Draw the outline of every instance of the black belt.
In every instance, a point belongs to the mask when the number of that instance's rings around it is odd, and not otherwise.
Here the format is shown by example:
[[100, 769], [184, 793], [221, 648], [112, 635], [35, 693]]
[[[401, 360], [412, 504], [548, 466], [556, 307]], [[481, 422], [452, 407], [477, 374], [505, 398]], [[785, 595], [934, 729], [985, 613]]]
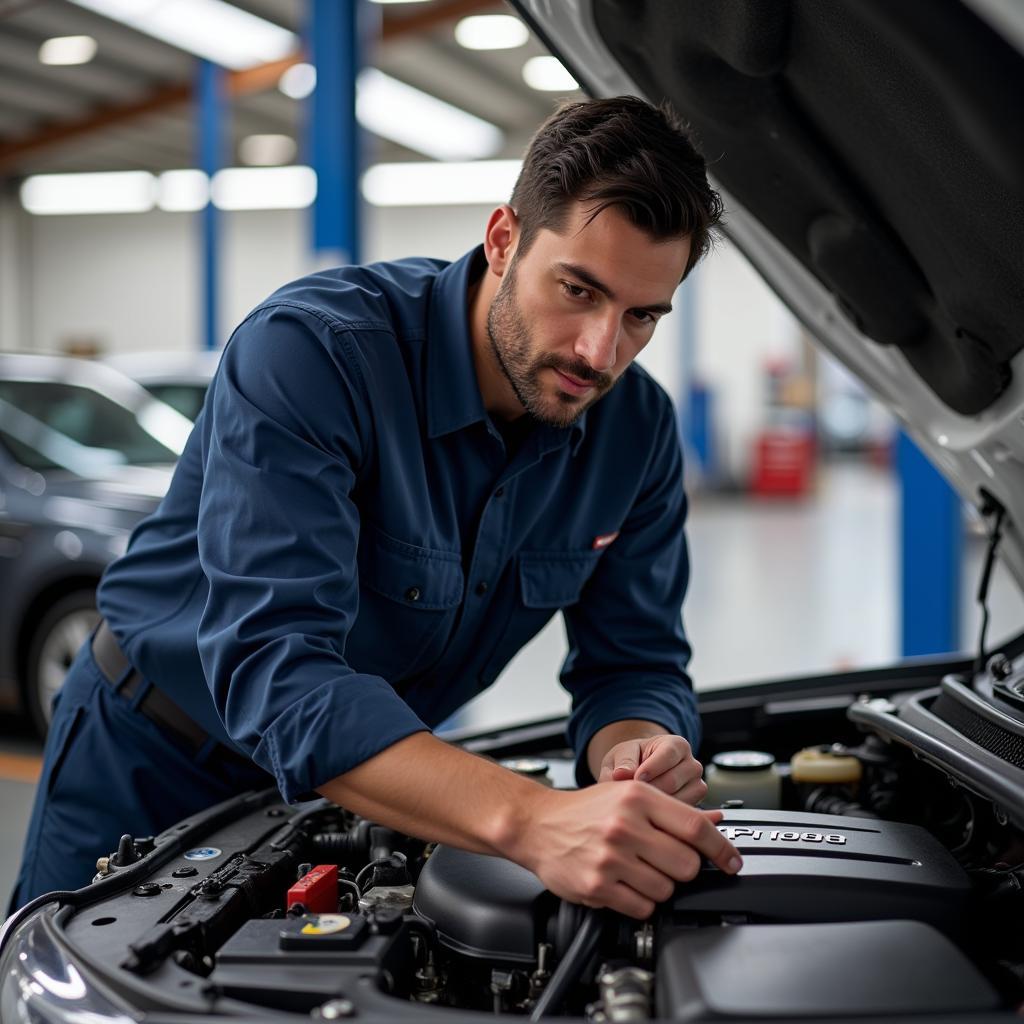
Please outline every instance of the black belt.
[[[196, 754], [210, 739], [209, 734], [183, 711], [167, 695], [151, 684], [136, 709]], [[117, 691], [129, 700], [133, 698], [144, 679], [131, 664], [120, 647], [106, 622], [102, 620], [92, 639], [92, 652], [100, 672]], [[219, 744], [221, 753], [242, 760], [241, 756]]]

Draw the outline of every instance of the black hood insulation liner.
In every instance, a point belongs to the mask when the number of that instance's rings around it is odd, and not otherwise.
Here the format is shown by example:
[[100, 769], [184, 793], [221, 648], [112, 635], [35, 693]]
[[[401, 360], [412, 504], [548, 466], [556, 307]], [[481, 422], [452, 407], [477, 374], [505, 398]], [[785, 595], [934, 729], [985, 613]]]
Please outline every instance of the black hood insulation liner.
[[594, 0], [595, 25], [609, 49], [648, 100], [667, 100], [693, 127], [714, 179], [770, 230], [835, 296], [857, 327], [879, 344], [897, 346], [938, 397], [959, 414], [974, 415], [988, 408], [1010, 383], [1009, 361], [1024, 344], [1024, 179], [1024, 59], [959, 1], [896, 4], [890, 0], [729, 0]]

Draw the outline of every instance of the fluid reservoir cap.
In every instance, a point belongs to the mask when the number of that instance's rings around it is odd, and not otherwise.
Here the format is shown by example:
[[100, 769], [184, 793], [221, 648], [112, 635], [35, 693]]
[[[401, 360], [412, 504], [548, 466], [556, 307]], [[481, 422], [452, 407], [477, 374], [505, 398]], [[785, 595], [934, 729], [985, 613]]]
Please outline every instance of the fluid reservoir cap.
[[334, 914], [320, 914], [313, 920], [304, 924], [301, 930], [301, 934], [308, 935], [329, 935], [338, 933], [350, 927], [353, 919], [346, 915]]
[[829, 747], [812, 747], [803, 749], [793, 756], [791, 763], [791, 777], [793, 782], [803, 784], [851, 784], [859, 781], [862, 774], [862, 763], [854, 756], [834, 753]]
[[289, 920], [279, 934], [279, 948], [283, 950], [342, 950], [357, 949], [365, 939], [368, 925], [365, 917], [355, 915], [322, 914]]
[[771, 768], [775, 763], [775, 758], [770, 753], [750, 750], [739, 750], [722, 752], [713, 756], [712, 763], [719, 769], [727, 771], [761, 771]]

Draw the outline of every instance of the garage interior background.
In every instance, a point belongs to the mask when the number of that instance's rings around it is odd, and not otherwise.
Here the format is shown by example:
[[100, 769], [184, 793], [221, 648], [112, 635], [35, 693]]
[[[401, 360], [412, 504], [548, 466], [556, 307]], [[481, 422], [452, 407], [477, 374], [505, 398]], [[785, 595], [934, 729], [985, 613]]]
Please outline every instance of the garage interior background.
[[[337, 246], [314, 245], [315, 226], [330, 196], [347, 187], [360, 212], [359, 254], [364, 261], [418, 255], [455, 258], [479, 241], [489, 209], [508, 197], [518, 158], [535, 127], [562, 97], [581, 96], [570, 76], [504, 5], [483, 0], [361, 1], [363, 69], [356, 80], [363, 175], [325, 182], [311, 168], [318, 147], [336, 142], [346, 88], [323, 33], [355, 0], [162, 0], [0, 0], [0, 350], [101, 355], [195, 350], [223, 341], [248, 310], [282, 282], [339, 260]], [[984, 543], [977, 526], [964, 516], [961, 566], [943, 584], [960, 594], [958, 622], [924, 648], [910, 646], [900, 624], [915, 566], [900, 565], [900, 481], [892, 421], [837, 364], [823, 357], [735, 249], [725, 239], [686, 283], [641, 360], [677, 400], [688, 462], [692, 583], [684, 615], [695, 650], [692, 674], [699, 689], [780, 676], [885, 664], [903, 654], [973, 647], [979, 623], [973, 599]], [[460, 715], [460, 724], [486, 724], [562, 711], [566, 700], [554, 681], [565, 643], [557, 619], [514, 661], [498, 684]], [[990, 598], [992, 641], [1017, 630], [1024, 604], [998, 569]], [[25, 724], [14, 718], [3, 725], [4, 746], [33, 755]], [[205, 68], [223, 87], [222, 112], [202, 96]], [[306, 39], [322, 46], [320, 86]]]

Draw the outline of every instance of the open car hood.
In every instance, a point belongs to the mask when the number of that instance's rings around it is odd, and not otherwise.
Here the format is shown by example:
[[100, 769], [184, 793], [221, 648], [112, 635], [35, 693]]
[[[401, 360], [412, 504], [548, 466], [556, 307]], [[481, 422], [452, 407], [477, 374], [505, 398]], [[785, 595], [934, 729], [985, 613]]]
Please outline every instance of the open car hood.
[[725, 232], [808, 329], [886, 405], [965, 499], [981, 507], [983, 488], [1007, 509], [1001, 556], [1024, 588], [1024, 234], [1024, 5], [1008, 0], [942, 0], [920, 5], [878, 0], [730, 0], [514, 0], [516, 7], [592, 96], [635, 94], [657, 103], [666, 98], [693, 129], [726, 205]]

